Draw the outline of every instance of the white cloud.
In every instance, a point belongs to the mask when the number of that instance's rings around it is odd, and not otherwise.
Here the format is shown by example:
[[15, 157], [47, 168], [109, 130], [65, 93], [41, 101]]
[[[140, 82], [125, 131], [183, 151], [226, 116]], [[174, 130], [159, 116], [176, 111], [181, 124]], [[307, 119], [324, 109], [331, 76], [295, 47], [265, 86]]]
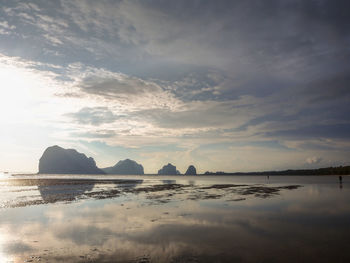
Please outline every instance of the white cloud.
[[0, 21], [0, 35], [7, 35], [11, 34], [11, 33], [15, 28], [16, 30], [16, 26], [12, 25], [9, 25], [7, 21]]
[[[167, 109], [174, 111], [182, 106], [182, 102], [178, 99], [169, 91], [152, 81], [144, 80], [140, 78], [129, 76], [125, 74], [113, 72], [103, 69], [87, 68], [82, 71], [80, 65], [75, 65], [71, 70], [72, 78], [74, 78], [74, 84], [76, 91], [82, 94], [88, 95], [101, 103], [104, 103], [113, 109], [118, 109], [119, 111], [130, 112], [139, 110], [156, 109]], [[78, 75], [76, 71], [80, 71]]]
[[2, 27], [6, 29], [14, 29], [17, 27], [13, 25], [9, 25], [7, 21], [1, 21], [0, 23], [0, 27]]

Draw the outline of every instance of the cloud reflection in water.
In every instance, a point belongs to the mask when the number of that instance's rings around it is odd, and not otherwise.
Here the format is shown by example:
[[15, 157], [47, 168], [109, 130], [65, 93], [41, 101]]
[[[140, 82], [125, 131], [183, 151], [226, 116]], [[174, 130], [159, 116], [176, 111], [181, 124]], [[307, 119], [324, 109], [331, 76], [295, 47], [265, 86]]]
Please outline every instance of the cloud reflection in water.
[[[8, 234], [3, 246], [10, 248], [14, 241], [21, 240], [21, 247], [30, 247], [31, 250], [8, 249], [4, 251], [22, 260], [31, 256], [40, 256], [42, 261], [55, 262], [268, 262], [347, 262], [350, 258], [350, 230], [349, 226], [350, 210], [348, 203], [350, 193], [346, 185], [340, 190], [336, 185], [324, 184], [306, 184], [300, 188], [291, 190], [283, 189], [279, 195], [274, 195], [269, 198], [261, 198], [251, 195], [245, 200], [237, 202], [228, 201], [224, 198], [191, 200], [182, 197], [192, 194], [185, 191], [178, 195], [174, 194], [168, 203], [151, 202], [146, 197], [160, 193], [150, 192], [131, 192], [114, 199], [97, 200], [93, 199], [65, 204], [60, 203], [42, 206], [32, 206], [12, 209], [25, 209], [30, 217], [17, 218], [16, 224], [7, 219], [0, 222], [1, 229], [7, 229]], [[222, 189], [213, 188], [209, 191], [222, 193]], [[175, 192], [179, 189], [166, 189], [165, 193]], [[197, 182], [196, 186], [202, 189], [206, 188]], [[10, 210], [2, 210], [0, 216]]]

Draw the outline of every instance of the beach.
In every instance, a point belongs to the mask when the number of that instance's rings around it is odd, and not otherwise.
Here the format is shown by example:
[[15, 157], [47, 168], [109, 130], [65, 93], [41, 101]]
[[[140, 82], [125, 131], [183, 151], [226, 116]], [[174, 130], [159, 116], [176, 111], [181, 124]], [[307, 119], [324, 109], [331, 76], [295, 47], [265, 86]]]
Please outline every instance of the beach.
[[349, 178], [345, 176], [340, 184], [337, 177], [331, 176], [314, 177], [248, 176], [235, 177], [195, 176], [131, 176], [23, 175], [8, 178], [0, 181], [2, 187], [0, 217], [1, 246], [0, 256], [1, 262], [282, 262], [347, 262], [350, 258], [350, 235]]

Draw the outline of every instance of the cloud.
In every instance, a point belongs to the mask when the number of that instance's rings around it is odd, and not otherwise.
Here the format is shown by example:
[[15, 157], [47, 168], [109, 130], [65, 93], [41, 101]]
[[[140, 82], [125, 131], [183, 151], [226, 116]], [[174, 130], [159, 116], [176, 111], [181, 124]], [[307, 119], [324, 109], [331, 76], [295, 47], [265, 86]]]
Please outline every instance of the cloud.
[[[154, 109], [135, 112], [134, 114], [139, 116], [162, 128], [180, 129], [189, 128], [233, 128], [243, 124], [251, 118], [259, 114], [256, 110], [254, 106], [244, 105], [251, 98], [241, 98], [237, 100], [219, 102], [213, 101], [195, 101], [187, 102], [181, 109], [174, 111], [160, 109], [158, 110]], [[251, 100], [255, 100], [252, 97]], [[242, 114], [243, 111], [246, 114]]]
[[78, 245], [84, 244], [85, 245], [96, 246], [100, 246], [104, 244], [108, 238], [106, 237], [112, 235], [111, 229], [97, 227], [91, 225], [87, 226], [83, 225], [75, 226], [70, 225], [66, 226], [61, 224], [58, 228], [55, 228], [54, 233], [57, 238], [63, 240], [68, 240], [73, 242]]
[[[306, 156], [324, 156], [325, 147], [333, 150], [328, 155], [336, 156], [336, 149], [343, 151], [343, 155], [348, 152], [348, 133], [350, 121], [348, 111], [349, 92], [348, 88], [350, 67], [348, 61], [350, 53], [348, 46], [350, 30], [348, 26], [350, 20], [346, 12], [349, 6], [348, 1], [273, 1], [266, 3], [259, 1], [175, 1], [74, 1], [63, 0], [50, 3], [7, 1], [0, 9], [0, 43], [4, 54], [0, 58], [0, 62], [12, 60], [11, 65], [37, 77], [35, 83], [42, 88], [21, 89], [18, 97], [8, 89], [2, 89], [2, 97], [11, 99], [3, 99], [16, 114], [12, 121], [39, 123], [49, 129], [50, 138], [54, 141], [60, 140], [67, 141], [80, 137], [88, 141], [100, 140], [111, 145], [136, 146], [174, 144], [180, 147], [185, 147], [188, 152], [206, 143], [234, 143], [256, 141], [277, 141], [292, 148], [305, 151], [304, 155], [295, 158], [304, 165]], [[30, 110], [16, 110], [12, 98], [17, 99], [16, 104], [36, 98], [29, 106]], [[15, 81], [6, 86], [11, 87], [22, 78], [11, 78]]]
[[146, 109], [153, 109], [160, 108], [174, 110], [182, 105], [181, 101], [175, 97], [171, 91], [151, 80], [146, 80], [120, 73], [110, 71], [103, 69], [90, 68], [86, 71], [81, 73], [81, 77], [76, 77], [75, 85], [82, 94], [93, 96], [101, 101], [113, 102], [112, 107], [116, 107], [123, 111], [132, 111]]
[[[146, 67], [150, 66], [149, 60], [165, 63], [158, 65], [159, 70], [164, 64], [174, 63], [198, 66], [216, 67], [228, 72], [243, 75], [248, 71], [250, 76], [260, 72], [294, 77], [298, 75], [299, 79], [313, 76], [305, 71], [318, 71], [329, 67], [330, 62], [340, 68], [347, 64], [339, 55], [339, 51], [348, 54], [346, 38], [349, 30], [345, 25], [350, 21], [343, 11], [348, 7], [347, 1], [328, 1], [304, 3], [289, 1], [283, 3], [273, 2], [264, 4], [259, 1], [219, 1], [218, 5], [206, 0], [191, 4], [186, 1], [179, 1], [175, 4], [158, 1], [145, 2], [135, 1], [109, 1], [101, 2], [79, 1], [62, 1], [58, 4], [44, 5], [38, 6], [22, 3], [16, 7], [12, 7], [13, 12], [7, 15], [15, 16], [19, 11], [35, 21], [23, 20], [24, 25], [29, 24], [40, 31], [41, 37], [50, 36], [68, 44], [76, 50], [78, 56], [82, 56], [83, 51], [107, 61], [114, 55], [113, 59], [123, 63], [117, 63], [120, 68], [125, 63], [142, 64]], [[70, 59], [68, 51], [65, 59]]]
[[12, 32], [15, 28], [16, 30], [16, 26], [12, 25], [8, 25], [10, 24], [6, 21], [0, 21], [0, 34], [5, 35], [11, 34], [11, 30]]
[[338, 124], [320, 125], [318, 124], [301, 126], [297, 128], [292, 127], [291, 129], [277, 129], [271, 132], [266, 132], [266, 136], [271, 137], [278, 137], [288, 139], [327, 139], [325, 138], [334, 139], [349, 139], [350, 135], [349, 136], [350, 128], [350, 124], [346, 123], [344, 124]]
[[116, 121], [118, 119], [122, 117], [123, 116], [118, 116], [116, 115], [106, 107], [98, 107], [94, 108], [84, 107], [77, 112], [75, 113], [69, 113], [65, 114], [65, 116], [70, 117], [74, 121], [80, 124], [89, 124], [94, 126], [98, 126], [105, 123], [112, 123]]
[[348, 100], [350, 96], [350, 89], [348, 88], [348, 84], [350, 81], [350, 70], [345, 72], [340, 72], [330, 77], [324, 78], [319, 79], [321, 80], [314, 81], [305, 87], [302, 92], [304, 95], [309, 97], [311, 103], [315, 103], [334, 101], [334, 99], [338, 103], [345, 99]]
[[95, 76], [91, 76], [84, 79], [80, 85], [80, 88], [85, 92], [90, 94], [99, 95], [108, 98], [118, 98], [122, 96], [144, 95], [147, 93], [152, 93], [161, 91], [161, 88], [157, 86], [153, 83], [148, 83], [140, 79], [136, 78], [128, 77], [125, 75], [120, 74], [119, 76], [111, 76], [111, 78]]
[[117, 133], [113, 130], [96, 130], [98, 131], [84, 132], [74, 132], [70, 134], [74, 137], [84, 138], [101, 139], [111, 138], [115, 136], [116, 134]]
[[35, 249], [31, 246], [21, 241], [16, 241], [18, 242], [8, 243], [4, 245], [3, 246], [2, 250], [9, 254], [14, 255], [21, 254], [25, 252], [29, 252], [34, 250]]
[[319, 157], [313, 156], [314, 157], [310, 157], [306, 159], [306, 163], [311, 164], [316, 164], [320, 163], [323, 159]]
[[[67, 44], [82, 61], [85, 54], [90, 53], [89, 61], [101, 60], [107, 64], [114, 60], [113, 64], [125, 69], [143, 71], [156, 67], [159, 71], [172, 63], [183, 65], [193, 65], [192, 69], [205, 66], [214, 67], [236, 75], [244, 76], [248, 72], [249, 78], [261, 72], [272, 75], [296, 76], [300, 79], [310, 76], [305, 70], [326, 68], [330, 61], [339, 68], [345, 65], [345, 61], [338, 63], [342, 59], [337, 55], [338, 51], [347, 52], [344, 35], [349, 31], [343, 25], [349, 18], [339, 15], [349, 5], [344, 1], [331, 2], [323, 1], [321, 5], [314, 2], [307, 4], [290, 2], [282, 3], [273, 2], [266, 4], [258, 2], [234, 1], [220, 1], [216, 4], [205, 1], [196, 4], [185, 1], [177, 1], [176, 5], [157, 1], [147, 2], [109, 1], [103, 2], [63, 1], [50, 7], [43, 5], [38, 9], [23, 3], [11, 9], [18, 11], [8, 14], [12, 16], [20, 12], [31, 19], [23, 20], [24, 25], [31, 25], [33, 32], [55, 45]], [[71, 52], [63, 46], [65, 57], [69, 61]]]

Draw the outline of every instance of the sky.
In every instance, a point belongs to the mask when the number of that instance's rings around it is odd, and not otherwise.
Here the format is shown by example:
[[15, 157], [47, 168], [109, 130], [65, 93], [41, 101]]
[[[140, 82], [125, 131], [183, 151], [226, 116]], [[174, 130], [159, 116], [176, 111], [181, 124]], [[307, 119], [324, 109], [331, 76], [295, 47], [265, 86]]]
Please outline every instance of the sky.
[[181, 0], [173, 1], [124, 1], [52, 0], [32, 1], [0, 0], [0, 171], [16, 171], [37, 172], [39, 159], [46, 148], [53, 145], [76, 149], [94, 158], [99, 168], [111, 166], [123, 159], [130, 158], [142, 164], [146, 173], [154, 173], [165, 164], [172, 163], [183, 173], [191, 163], [199, 172], [212, 171], [233, 172], [325, 167], [350, 164], [350, 1], [299, 0], [263, 1], [252, 0], [222, 1]]

